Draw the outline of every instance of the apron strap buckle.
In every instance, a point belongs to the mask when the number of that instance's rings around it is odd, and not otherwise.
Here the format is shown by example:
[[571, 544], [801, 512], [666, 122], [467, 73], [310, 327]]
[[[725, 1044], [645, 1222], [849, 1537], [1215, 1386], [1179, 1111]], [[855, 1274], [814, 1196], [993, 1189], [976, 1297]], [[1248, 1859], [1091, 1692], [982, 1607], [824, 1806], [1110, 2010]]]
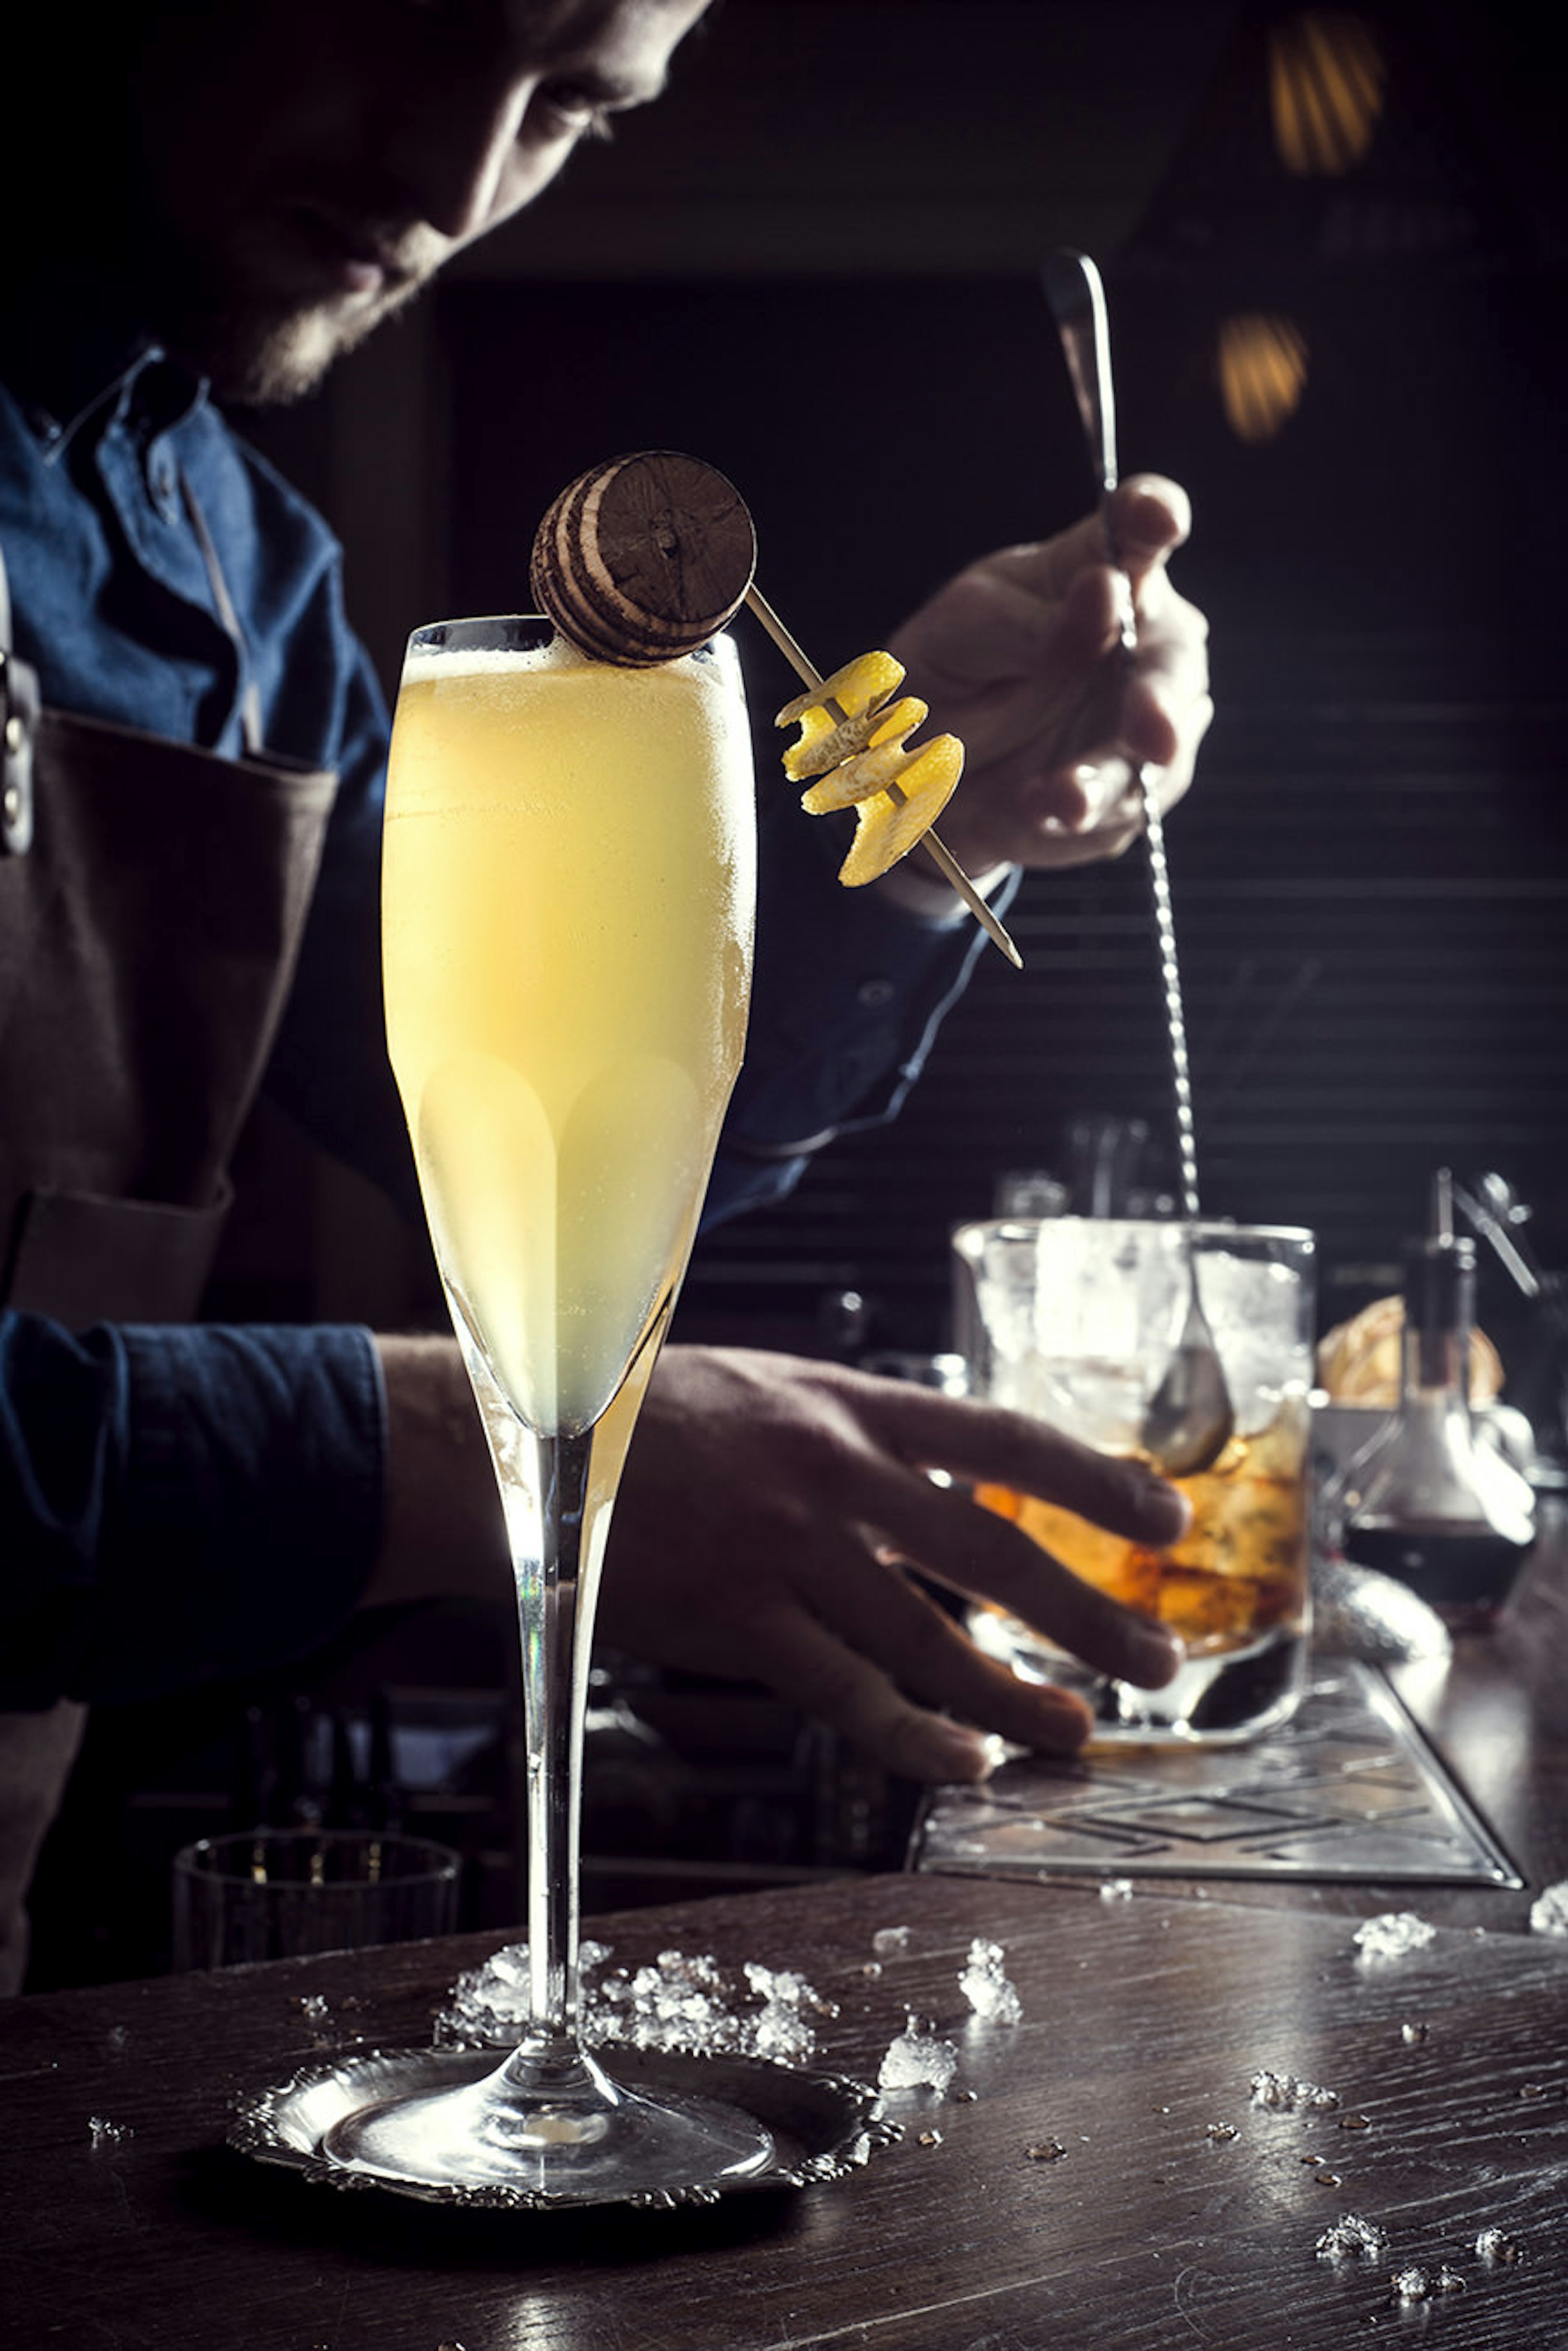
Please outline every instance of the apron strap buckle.
[[33, 668], [0, 644], [0, 855], [24, 856], [31, 846], [34, 826], [33, 750], [38, 724], [40, 702], [37, 677]]

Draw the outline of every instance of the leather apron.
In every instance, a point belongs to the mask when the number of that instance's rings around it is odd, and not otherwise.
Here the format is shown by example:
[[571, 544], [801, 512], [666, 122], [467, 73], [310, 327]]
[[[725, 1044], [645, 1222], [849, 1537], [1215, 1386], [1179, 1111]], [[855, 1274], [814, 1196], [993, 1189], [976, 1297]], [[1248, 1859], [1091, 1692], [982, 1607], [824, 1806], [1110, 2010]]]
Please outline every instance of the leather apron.
[[[287, 767], [259, 753], [236, 761], [125, 727], [40, 708], [35, 674], [11, 653], [9, 601], [0, 563], [0, 1302], [81, 1329], [95, 1322], [182, 1322], [195, 1314], [228, 1207], [228, 1161], [262, 1077], [290, 984], [336, 787], [332, 773]], [[79, 1742], [86, 1710], [67, 1699], [42, 1713], [0, 1715], [0, 1992], [19, 1983], [26, 1932], [21, 1897]], [[225, 628], [238, 629], [199, 513], [192, 509]], [[259, 735], [253, 702], [246, 736]]]

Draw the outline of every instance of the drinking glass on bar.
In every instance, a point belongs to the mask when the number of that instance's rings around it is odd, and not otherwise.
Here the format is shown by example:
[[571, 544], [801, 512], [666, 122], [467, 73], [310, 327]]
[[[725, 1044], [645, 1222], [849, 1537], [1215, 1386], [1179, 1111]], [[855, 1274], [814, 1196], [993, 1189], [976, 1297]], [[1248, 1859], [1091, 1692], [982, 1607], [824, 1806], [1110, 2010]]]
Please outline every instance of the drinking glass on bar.
[[462, 1859], [451, 1847], [428, 1839], [385, 1831], [261, 1827], [199, 1840], [177, 1852], [172, 1864], [173, 1964], [177, 1970], [219, 1967], [432, 1938], [456, 1931]]
[[1303, 1689], [1309, 1623], [1310, 1421], [1314, 1240], [1306, 1230], [1178, 1221], [1050, 1217], [971, 1223], [953, 1236], [957, 1346], [969, 1361], [971, 1392], [1033, 1415], [1109, 1454], [1154, 1459], [1143, 1439], [1147, 1412], [1181, 1337], [1194, 1273], [1235, 1415], [1234, 1432], [1209, 1468], [1175, 1480], [1193, 1505], [1189, 1532], [1168, 1550], [1137, 1545], [1035, 1498], [982, 1486], [976, 1498], [1016, 1522], [1070, 1571], [1180, 1635], [1188, 1660], [1164, 1689], [1143, 1690], [1096, 1673], [999, 1609], [976, 1607], [970, 1623], [978, 1644], [1021, 1672], [1078, 1690], [1092, 1707], [1096, 1739], [1127, 1742], [1241, 1743], [1289, 1719]]

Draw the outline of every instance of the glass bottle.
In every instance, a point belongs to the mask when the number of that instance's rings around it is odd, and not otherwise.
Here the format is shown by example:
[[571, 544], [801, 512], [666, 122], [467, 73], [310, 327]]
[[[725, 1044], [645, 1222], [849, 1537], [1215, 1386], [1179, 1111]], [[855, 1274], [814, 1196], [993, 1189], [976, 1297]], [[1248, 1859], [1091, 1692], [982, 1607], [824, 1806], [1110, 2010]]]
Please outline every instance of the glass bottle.
[[1490, 1622], [1504, 1599], [1534, 1538], [1534, 1499], [1529, 1482], [1475, 1427], [1469, 1400], [1469, 1363], [1475, 1287], [1475, 1244], [1453, 1235], [1444, 1204], [1432, 1233], [1407, 1248], [1400, 1404], [1345, 1468], [1341, 1497], [1341, 1540], [1346, 1558], [1405, 1581], [1456, 1629]]

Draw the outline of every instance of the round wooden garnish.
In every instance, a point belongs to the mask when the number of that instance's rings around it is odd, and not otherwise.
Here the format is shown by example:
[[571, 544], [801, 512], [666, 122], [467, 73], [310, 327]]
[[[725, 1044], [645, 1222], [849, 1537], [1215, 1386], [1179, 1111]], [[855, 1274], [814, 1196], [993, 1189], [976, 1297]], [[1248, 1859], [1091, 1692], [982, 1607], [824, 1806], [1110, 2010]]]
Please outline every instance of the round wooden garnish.
[[592, 469], [565, 489], [550, 506], [535, 537], [529, 572], [534, 597], [558, 629], [585, 653], [609, 664], [640, 667], [671, 661], [703, 645], [734, 615], [751, 584], [755, 564], [755, 536], [749, 512], [733, 486], [712, 466], [677, 452], [651, 451], [619, 456]]

